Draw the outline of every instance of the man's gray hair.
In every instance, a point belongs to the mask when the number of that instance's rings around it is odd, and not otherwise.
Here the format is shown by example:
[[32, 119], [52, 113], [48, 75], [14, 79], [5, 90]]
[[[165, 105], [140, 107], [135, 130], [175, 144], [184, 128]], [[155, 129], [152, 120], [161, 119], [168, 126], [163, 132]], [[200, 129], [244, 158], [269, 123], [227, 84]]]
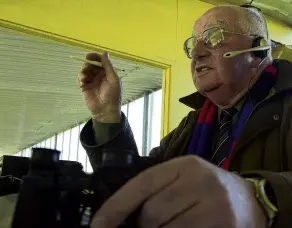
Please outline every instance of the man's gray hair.
[[267, 29], [266, 21], [264, 17], [261, 12], [260, 12], [255, 8], [249, 7], [249, 8], [237, 6], [235, 5], [220, 5], [214, 7], [207, 11], [208, 12], [218, 9], [228, 9], [233, 10], [236, 16], [237, 14], [237, 18], [231, 18], [230, 14], [225, 16], [230, 18], [230, 20], [234, 20], [232, 22], [237, 31], [242, 33], [251, 35], [255, 35], [269, 39], [269, 37]]
[[[235, 21], [231, 23], [236, 31], [245, 34], [253, 35], [265, 38], [270, 44], [268, 29], [266, 20], [264, 16], [258, 9], [250, 7], [243, 7], [232, 5], [220, 5], [222, 6], [217, 6], [211, 9], [210, 10], [210, 11], [217, 8], [227, 8], [233, 10], [236, 15], [238, 15], [239, 16], [233, 20]], [[268, 55], [269, 59], [272, 60], [271, 49], [271, 47], [268, 53]]]
[[267, 25], [266, 19], [265, 19], [263, 14], [258, 10], [255, 8], [245, 8], [241, 7], [245, 19], [243, 22], [243, 29], [245, 29], [248, 34], [254, 34], [263, 37], [268, 40], [269, 38], [268, 30]]

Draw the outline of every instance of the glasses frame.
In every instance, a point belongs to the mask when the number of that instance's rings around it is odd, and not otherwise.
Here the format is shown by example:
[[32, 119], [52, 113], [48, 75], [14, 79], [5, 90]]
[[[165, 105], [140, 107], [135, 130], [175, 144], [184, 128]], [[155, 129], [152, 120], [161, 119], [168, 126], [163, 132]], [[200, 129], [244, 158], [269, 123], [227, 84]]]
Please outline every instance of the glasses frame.
[[[216, 26], [209, 28], [205, 30], [204, 30], [202, 34], [203, 34], [207, 31], [216, 28], [218, 28], [221, 34], [222, 40], [218, 43], [217, 44], [214, 48], [219, 47], [221, 47], [224, 40], [225, 40], [224, 33], [226, 33], [236, 35], [241, 35], [256, 36], [254, 35], [247, 34], [231, 31], [222, 29], [222, 28]], [[184, 48], [185, 54], [186, 54], [188, 58], [192, 59], [191, 53], [192, 51], [189, 52], [187, 46], [188, 43], [191, 39], [195, 39], [195, 41], [196, 43], [194, 46], [195, 47], [196, 45], [199, 40], [204, 40], [202, 39], [203, 35], [201, 37], [197, 38], [196, 37], [196, 40], [194, 36], [189, 37], [184, 43]], [[205, 47], [209, 49], [213, 49], [206, 46], [206, 42], [203, 41]]]

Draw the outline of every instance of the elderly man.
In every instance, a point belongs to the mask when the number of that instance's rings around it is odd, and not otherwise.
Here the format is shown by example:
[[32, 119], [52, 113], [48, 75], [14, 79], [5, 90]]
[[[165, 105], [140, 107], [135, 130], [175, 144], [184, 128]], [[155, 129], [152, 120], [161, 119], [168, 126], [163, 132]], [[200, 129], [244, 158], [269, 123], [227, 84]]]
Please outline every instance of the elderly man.
[[[127, 183], [98, 210], [92, 222], [94, 228], [115, 228], [137, 208], [142, 207], [138, 223], [140, 227], [194, 227], [199, 228], [223, 227], [257, 228], [270, 226], [279, 227], [291, 227], [292, 221], [292, 111], [292, 63], [282, 60], [272, 61], [268, 40], [268, 34], [264, 19], [258, 11], [247, 7], [227, 6], [219, 6], [209, 10], [196, 21], [193, 27], [193, 36], [185, 42], [186, 55], [192, 59], [191, 67], [192, 77], [198, 92], [180, 100], [195, 110], [191, 112], [182, 121], [179, 126], [163, 139], [159, 147], [153, 149], [150, 155], [164, 162], [145, 171]], [[88, 54], [87, 59], [101, 61], [103, 68], [86, 65], [79, 74], [77, 81], [82, 89], [83, 97], [92, 115], [92, 119], [85, 126], [81, 134], [81, 140], [89, 156], [92, 165], [95, 169], [103, 149], [109, 148], [137, 150], [128, 122], [121, 112], [121, 85], [117, 74], [114, 70], [108, 55]]]

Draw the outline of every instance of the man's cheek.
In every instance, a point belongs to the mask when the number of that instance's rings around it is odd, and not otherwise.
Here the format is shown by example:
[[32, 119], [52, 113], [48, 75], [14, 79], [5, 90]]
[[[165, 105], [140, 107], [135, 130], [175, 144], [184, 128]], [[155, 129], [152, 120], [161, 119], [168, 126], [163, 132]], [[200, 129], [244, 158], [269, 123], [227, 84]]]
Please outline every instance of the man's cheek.
[[227, 52], [228, 52], [227, 50], [220, 48], [214, 50], [213, 51], [212, 53], [216, 60], [216, 61], [221, 62], [222, 60], [226, 60], [227, 59], [222, 56]]
[[221, 65], [219, 65], [217, 69], [218, 74], [218, 78], [220, 78], [220, 80], [225, 81], [228, 77], [228, 73], [229, 73], [225, 67]]
[[195, 63], [193, 60], [191, 63], [191, 72], [193, 76], [195, 73]]
[[231, 59], [221, 59], [217, 66], [218, 66], [217, 70], [218, 74], [222, 81], [226, 82], [227, 83], [236, 79], [236, 78], [232, 76], [237, 74], [234, 74], [234, 66], [233, 68], [234, 61]]
[[193, 82], [196, 87], [197, 85], [196, 86], [197, 81], [197, 78], [195, 73], [193, 73], [192, 76]]

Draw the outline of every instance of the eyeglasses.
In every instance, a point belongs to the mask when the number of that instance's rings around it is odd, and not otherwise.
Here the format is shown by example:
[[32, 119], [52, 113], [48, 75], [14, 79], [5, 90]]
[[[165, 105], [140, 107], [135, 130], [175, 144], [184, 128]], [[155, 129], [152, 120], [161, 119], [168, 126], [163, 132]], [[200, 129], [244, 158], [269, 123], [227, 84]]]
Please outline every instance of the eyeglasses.
[[203, 31], [202, 36], [201, 38], [191, 37], [187, 39], [184, 43], [184, 50], [188, 58], [192, 59], [192, 52], [196, 45], [199, 40], [202, 40], [205, 46], [209, 49], [214, 49], [220, 47], [223, 43], [228, 34], [239, 35], [247, 35], [245, 34], [223, 30], [222, 28], [218, 27], [213, 27]]

